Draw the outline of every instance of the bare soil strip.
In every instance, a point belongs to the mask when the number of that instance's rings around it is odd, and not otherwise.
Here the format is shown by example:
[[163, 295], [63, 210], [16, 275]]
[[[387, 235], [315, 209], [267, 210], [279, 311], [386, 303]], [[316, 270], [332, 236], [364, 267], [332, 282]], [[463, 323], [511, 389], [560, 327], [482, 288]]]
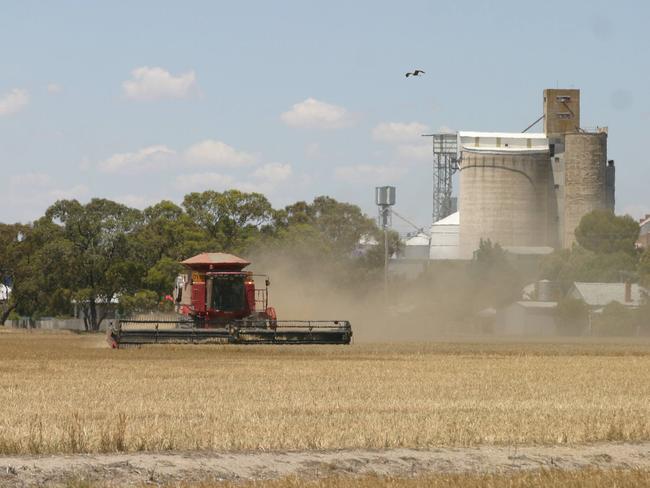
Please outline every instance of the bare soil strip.
[[575, 446], [500, 447], [486, 446], [471, 448], [443, 448], [427, 450], [406, 449], [229, 453], [197, 452], [94, 454], [40, 456], [18, 456], [0, 457], [0, 487], [11, 486], [55, 485], [79, 479], [119, 486], [140, 485], [144, 483], [167, 483], [210, 480], [254, 480], [271, 479], [294, 475], [309, 478], [338, 475], [363, 475], [368, 474], [402, 476], [411, 476], [433, 473], [497, 472], [502, 473], [534, 469], [627, 468], [650, 469], [650, 442], [637, 443], [603, 443]]

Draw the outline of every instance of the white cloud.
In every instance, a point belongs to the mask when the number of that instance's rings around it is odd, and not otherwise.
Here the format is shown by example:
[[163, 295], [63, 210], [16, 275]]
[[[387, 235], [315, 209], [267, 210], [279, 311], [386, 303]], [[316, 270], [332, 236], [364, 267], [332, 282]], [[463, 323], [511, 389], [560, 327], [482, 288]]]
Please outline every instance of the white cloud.
[[52, 186], [53, 182], [52, 178], [48, 174], [42, 173], [23, 173], [21, 174], [12, 175], [9, 180], [12, 187], [28, 186], [32, 188], [36, 187], [40, 188]]
[[5, 115], [10, 115], [23, 109], [29, 102], [30, 98], [27, 90], [17, 88], [12, 90], [7, 94], [0, 98], [0, 116]]
[[130, 173], [136, 173], [151, 170], [158, 170], [166, 166], [170, 159], [176, 154], [175, 151], [164, 145], [156, 145], [143, 148], [134, 152], [118, 153], [99, 163], [98, 167], [102, 171], [108, 173], [115, 173], [119, 172]]
[[312, 158], [317, 158], [322, 156], [322, 151], [319, 142], [315, 142], [313, 143], [308, 144], [305, 150], [307, 157]]
[[35, 172], [31, 172], [13, 175], [9, 178], [10, 186], [10, 192], [15, 195], [21, 194], [28, 198], [34, 198], [33, 196], [29, 196], [31, 192], [38, 192], [37, 200], [41, 200], [49, 202], [60, 199], [67, 199], [80, 198], [87, 195], [90, 189], [85, 185], [81, 184], [70, 187], [61, 187], [57, 186], [57, 182], [49, 175], [45, 173]]
[[624, 206], [621, 213], [625, 215], [629, 215], [636, 219], [642, 219], [645, 215], [650, 214], [650, 205], [642, 203], [633, 203]]
[[398, 122], [385, 122], [377, 125], [372, 131], [372, 136], [374, 140], [384, 142], [395, 143], [412, 142], [421, 139], [422, 134], [429, 132], [429, 128], [424, 124], [417, 122], [404, 123]]
[[319, 101], [312, 97], [293, 105], [290, 110], [281, 114], [281, 120], [291, 127], [308, 128], [335, 129], [349, 126], [352, 122], [352, 118], [348, 111], [343, 107]]
[[401, 161], [428, 161], [432, 160], [432, 151], [431, 140], [420, 144], [400, 145], [396, 148], [397, 157]]
[[47, 194], [51, 200], [59, 200], [80, 199], [89, 195], [89, 189], [86, 185], [80, 184], [72, 187], [66, 188], [54, 188], [50, 190]]
[[174, 77], [169, 71], [159, 67], [150, 67], [144, 66], [134, 69], [132, 72], [133, 79], [124, 81], [122, 85], [125, 95], [131, 99], [148, 101], [163, 98], [185, 98], [189, 96], [196, 85], [196, 76], [194, 71], [190, 71]]
[[149, 196], [130, 194], [126, 194], [122, 195], [119, 195], [113, 198], [113, 200], [133, 208], [143, 209], [156, 203], [163, 199], [161, 198], [154, 198]]
[[402, 177], [408, 171], [404, 168], [396, 165], [379, 165], [359, 164], [361, 165], [340, 166], [335, 168], [334, 175], [337, 180], [348, 182], [364, 182], [369, 184], [380, 183], [389, 183]]
[[185, 156], [187, 161], [193, 164], [202, 165], [209, 165], [229, 167], [238, 167], [252, 164], [256, 161], [256, 157], [251, 154], [237, 150], [221, 141], [213, 140], [206, 140], [190, 146], [186, 151]]
[[53, 94], [57, 94], [62, 92], [63, 91], [63, 87], [59, 84], [55, 83], [49, 83], [46, 88], [48, 93]]
[[194, 191], [213, 190], [222, 191], [228, 189], [236, 189], [246, 192], [259, 192], [265, 194], [273, 193], [277, 186], [288, 181], [291, 177], [293, 173], [292, 168], [290, 164], [275, 163], [267, 163], [253, 171], [247, 179], [237, 179], [229, 175], [215, 172], [203, 172], [178, 175], [176, 178], [176, 187], [183, 191]]
[[0, 221], [5, 220], [28, 222], [41, 217], [46, 209], [58, 200], [67, 199], [75, 199], [82, 200], [87, 198], [90, 193], [89, 188], [82, 184], [68, 186], [57, 181], [48, 174], [36, 172], [29, 172], [10, 176], [7, 182], [9, 186], [2, 189], [5, 199], [11, 203], [9, 215], [5, 208], [0, 208], [0, 212], [5, 211], [4, 215], [0, 215]]
[[259, 179], [274, 183], [281, 182], [286, 180], [292, 176], [292, 168], [290, 164], [272, 163], [268, 163], [255, 170], [253, 176]]
[[176, 184], [181, 190], [188, 191], [199, 191], [211, 189], [215, 189], [220, 190], [233, 184], [234, 181], [232, 177], [214, 172], [205, 172], [203, 173], [197, 173], [178, 175], [176, 178]]

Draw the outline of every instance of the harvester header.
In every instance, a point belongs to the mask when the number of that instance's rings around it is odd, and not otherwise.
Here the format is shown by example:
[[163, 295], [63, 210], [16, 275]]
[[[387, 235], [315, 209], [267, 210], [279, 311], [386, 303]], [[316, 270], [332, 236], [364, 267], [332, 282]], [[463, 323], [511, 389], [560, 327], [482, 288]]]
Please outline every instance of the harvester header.
[[[270, 280], [267, 275], [256, 274], [244, 269], [252, 263], [234, 255], [223, 253], [202, 253], [181, 262], [187, 269], [177, 277], [173, 295], [177, 315], [164, 320], [120, 319], [108, 330], [107, 339], [111, 347], [116, 348], [131, 345], [162, 343], [318, 344], [349, 344], [352, 336], [351, 324], [346, 320], [278, 320], [275, 309], [268, 304]], [[263, 283], [263, 287], [256, 285], [256, 277]]]

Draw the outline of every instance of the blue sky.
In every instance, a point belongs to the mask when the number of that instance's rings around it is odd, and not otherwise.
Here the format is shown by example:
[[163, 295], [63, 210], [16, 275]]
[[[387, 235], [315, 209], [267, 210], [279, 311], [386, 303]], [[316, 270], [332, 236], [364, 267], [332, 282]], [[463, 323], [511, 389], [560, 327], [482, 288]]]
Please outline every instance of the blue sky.
[[[324, 194], [355, 203], [374, 216], [373, 186], [387, 183], [397, 186], [397, 211], [424, 227], [431, 222], [431, 167], [428, 143], [418, 134], [443, 128], [494, 131], [520, 131], [542, 113], [542, 89], [555, 86], [581, 88], [583, 126], [609, 125], [609, 157], [617, 161], [617, 210], [637, 216], [650, 211], [650, 171], [645, 148], [650, 121], [649, 4], [645, 2], [561, 1], [446, 2], [408, 1], [150, 2], [23, 2], [4, 2], [0, 8], [0, 190], [4, 196], [0, 222], [27, 221], [37, 217], [58, 198], [108, 197], [141, 208], [164, 198], [180, 202], [185, 192], [234, 187], [264, 192], [276, 206]], [[403, 73], [416, 67], [426, 70], [424, 77], [406, 79]]]

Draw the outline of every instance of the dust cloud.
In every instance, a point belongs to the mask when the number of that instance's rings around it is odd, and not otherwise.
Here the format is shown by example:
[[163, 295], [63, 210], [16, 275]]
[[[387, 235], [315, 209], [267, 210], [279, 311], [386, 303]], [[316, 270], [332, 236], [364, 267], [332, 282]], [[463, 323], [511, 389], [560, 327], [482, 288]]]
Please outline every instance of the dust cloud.
[[250, 256], [253, 264], [248, 268], [257, 273], [268, 274], [270, 278], [269, 305], [275, 307], [279, 320], [349, 320], [352, 325], [355, 342], [379, 342], [432, 340], [458, 333], [460, 326], [457, 319], [458, 307], [466, 310], [467, 304], [456, 306], [461, 291], [453, 288], [450, 272], [437, 279], [402, 280], [391, 279], [387, 293], [385, 292], [382, 273], [367, 274], [360, 271], [356, 277], [355, 272], [342, 264], [318, 260], [298, 259], [280, 254], [267, 253]]

